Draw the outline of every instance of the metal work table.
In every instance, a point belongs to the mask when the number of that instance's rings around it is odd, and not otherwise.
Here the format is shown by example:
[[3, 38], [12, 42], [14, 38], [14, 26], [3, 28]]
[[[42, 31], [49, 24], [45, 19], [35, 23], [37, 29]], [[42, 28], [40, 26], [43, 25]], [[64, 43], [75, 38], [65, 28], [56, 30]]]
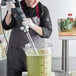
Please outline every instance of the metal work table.
[[55, 76], [69, 76], [69, 40], [62, 40], [62, 67], [60, 71], [55, 71]]
[[55, 72], [55, 76], [69, 76], [69, 71], [70, 73], [69, 66], [69, 40], [71, 40], [76, 39], [76, 36], [60, 36], [61, 37], [59, 37], [61, 41], [62, 39], [62, 66], [60, 71], [53, 71]]

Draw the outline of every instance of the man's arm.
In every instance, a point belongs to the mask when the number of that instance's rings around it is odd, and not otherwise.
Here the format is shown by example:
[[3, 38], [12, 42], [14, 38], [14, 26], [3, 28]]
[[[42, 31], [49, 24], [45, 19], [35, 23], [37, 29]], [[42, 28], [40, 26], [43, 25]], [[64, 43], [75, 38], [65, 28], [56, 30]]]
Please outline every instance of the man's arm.
[[15, 5], [12, 3], [8, 3], [7, 8], [10, 8], [10, 9], [8, 9], [7, 13], [3, 21], [2, 20], [2, 25], [5, 30], [11, 29], [12, 28], [16, 25], [15, 20], [11, 13], [11, 7], [12, 8], [15, 8]]
[[11, 17], [11, 19], [7, 17], [7, 18], [6, 20], [6, 15], [2, 22], [2, 27], [6, 30], [12, 29], [12, 28], [16, 26], [16, 21], [13, 16], [9, 16]]
[[51, 36], [52, 30], [52, 23], [50, 17], [49, 11], [44, 5], [43, 8], [42, 12], [43, 14], [41, 16], [40, 21], [40, 25], [42, 29], [43, 35], [44, 36], [40, 36], [44, 38], [49, 38]]
[[50, 17], [48, 9], [45, 7], [45, 10], [43, 10], [43, 14], [44, 13], [40, 18], [40, 26], [33, 23], [33, 21], [29, 18], [25, 18], [22, 23], [23, 25], [28, 26], [34, 30], [37, 34], [44, 38], [49, 38], [51, 34], [52, 30], [52, 26]]
[[38, 25], [34, 24], [32, 20], [29, 18], [25, 18], [22, 23], [23, 25], [28, 26], [31, 28], [37, 33], [41, 36], [43, 35], [42, 28]]

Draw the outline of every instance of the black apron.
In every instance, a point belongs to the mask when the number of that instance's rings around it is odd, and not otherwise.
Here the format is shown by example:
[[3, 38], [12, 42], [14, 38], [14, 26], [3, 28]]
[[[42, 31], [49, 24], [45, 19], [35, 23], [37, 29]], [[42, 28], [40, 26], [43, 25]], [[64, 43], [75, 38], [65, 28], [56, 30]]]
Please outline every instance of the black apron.
[[[9, 42], [8, 50], [7, 55], [7, 69], [11, 68], [10, 69], [10, 70], [13, 69], [21, 71], [27, 71], [26, 55], [23, 49], [24, 47], [25, 49], [25, 45], [30, 42], [28, 40], [28, 39], [25, 32], [24, 31], [19, 28], [21, 27], [16, 26], [16, 27], [12, 29], [14, 30], [12, 30]], [[43, 46], [44, 46], [45, 42], [43, 37], [42, 39], [35, 31], [33, 31], [30, 27], [29, 32], [34, 43], [36, 47]], [[33, 22], [38, 25], [40, 24], [40, 19], [37, 15], [36, 17], [32, 17]]]

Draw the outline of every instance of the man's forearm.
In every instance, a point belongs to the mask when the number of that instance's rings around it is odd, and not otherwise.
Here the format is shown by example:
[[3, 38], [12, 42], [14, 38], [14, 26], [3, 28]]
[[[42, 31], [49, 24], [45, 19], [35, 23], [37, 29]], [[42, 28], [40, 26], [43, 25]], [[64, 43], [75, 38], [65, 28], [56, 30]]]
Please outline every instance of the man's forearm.
[[41, 36], [43, 36], [42, 28], [39, 26], [35, 24], [32, 26], [30, 26], [31, 28]]
[[12, 21], [11, 14], [12, 13], [8, 12], [5, 19], [6, 25], [9, 25], [11, 22]]

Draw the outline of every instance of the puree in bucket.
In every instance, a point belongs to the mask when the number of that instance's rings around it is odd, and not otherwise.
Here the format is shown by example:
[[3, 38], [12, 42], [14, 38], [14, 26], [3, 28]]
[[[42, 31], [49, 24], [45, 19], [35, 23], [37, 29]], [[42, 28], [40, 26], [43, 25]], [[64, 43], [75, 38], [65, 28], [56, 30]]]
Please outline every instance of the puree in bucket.
[[34, 55], [36, 56], [30, 55], [28, 55], [27, 58], [27, 62], [28, 72], [28, 76], [51, 76], [51, 53], [50, 55], [49, 51], [39, 50], [41, 51], [37, 51], [39, 52], [39, 56]]

